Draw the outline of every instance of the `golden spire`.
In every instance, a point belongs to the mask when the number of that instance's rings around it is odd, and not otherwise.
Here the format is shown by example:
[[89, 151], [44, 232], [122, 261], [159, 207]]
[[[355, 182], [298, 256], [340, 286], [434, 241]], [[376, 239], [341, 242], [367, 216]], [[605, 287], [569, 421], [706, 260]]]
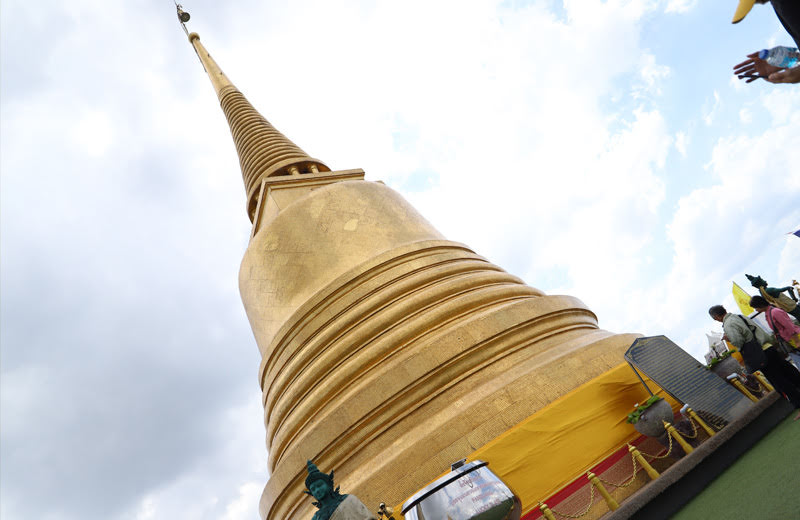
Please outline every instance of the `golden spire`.
[[254, 217], [262, 179], [278, 176], [297, 175], [331, 171], [324, 163], [311, 157], [277, 130], [262, 116], [255, 109], [225, 75], [202, 44], [197, 33], [191, 32], [189, 39], [196, 51], [210, 79], [220, 101], [221, 106], [228, 121], [240, 161], [247, 197], [247, 212], [251, 222]]

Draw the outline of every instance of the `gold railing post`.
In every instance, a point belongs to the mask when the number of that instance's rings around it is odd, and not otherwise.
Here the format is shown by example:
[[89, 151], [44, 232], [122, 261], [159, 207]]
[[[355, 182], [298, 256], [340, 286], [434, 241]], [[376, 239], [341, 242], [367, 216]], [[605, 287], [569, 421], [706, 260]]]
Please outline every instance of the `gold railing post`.
[[769, 382], [762, 372], [758, 371], [756, 371], [753, 373], [760, 383], [765, 387], [768, 392], [770, 392], [774, 391], [774, 388]]
[[683, 448], [686, 454], [692, 453], [693, 449], [689, 444], [680, 434], [673, 425], [666, 421], [663, 421], [664, 427], [678, 444]]
[[703, 428], [709, 436], [709, 437], [714, 436], [716, 432], [706, 423], [705, 423], [693, 409], [687, 405], [685, 405], [686, 411], [692, 420], [693, 420]]
[[382, 502], [379, 506], [377, 513], [378, 520], [384, 518], [385, 516], [387, 520], [395, 520], [393, 514], [394, 511], [393, 508], [386, 506], [386, 504]]
[[758, 399], [754, 395], [747, 390], [747, 389], [739, 379], [737, 374], [730, 374], [726, 379], [732, 383], [735, 387], [752, 401], [757, 403]]
[[605, 500], [610, 510], [615, 510], [619, 508], [619, 505], [615, 499], [611, 496], [595, 474], [590, 471], [586, 475], [589, 480], [601, 494]]
[[540, 509], [547, 520], [556, 520], [556, 519], [553, 513], [548, 507], [545, 503], [539, 502], [540, 506]]
[[638, 449], [632, 445], [628, 444], [629, 451], [635, 459], [646, 472], [649, 476], [651, 480], [654, 480], [660, 476], [660, 475], [647, 461]]

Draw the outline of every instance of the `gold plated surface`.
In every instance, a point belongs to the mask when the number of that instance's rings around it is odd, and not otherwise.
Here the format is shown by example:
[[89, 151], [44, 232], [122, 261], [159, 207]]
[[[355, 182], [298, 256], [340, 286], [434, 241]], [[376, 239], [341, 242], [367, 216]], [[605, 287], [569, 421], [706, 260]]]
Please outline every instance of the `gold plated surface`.
[[262, 358], [259, 374], [267, 438], [270, 477], [259, 504], [262, 518], [277, 520], [310, 518], [314, 508], [302, 492], [306, 459], [335, 470], [343, 489], [375, 507], [379, 502], [396, 503], [414, 493], [444, 470], [554, 400], [618, 364], [635, 335], [617, 335], [598, 329], [595, 315], [577, 299], [569, 296], [548, 296], [487, 261], [462, 244], [448, 241], [397, 193], [381, 183], [365, 182], [361, 170], [332, 172], [276, 131], [228, 80], [193, 33], [189, 37], [211, 80], [229, 123], [239, 155], [248, 199], [247, 213], [253, 222], [251, 239], [240, 269], [239, 288]]
[[396, 192], [379, 183], [335, 179], [290, 201], [254, 234], [240, 270], [240, 291], [262, 355], [259, 377], [262, 389], [271, 476], [261, 500], [261, 514], [266, 518], [307, 518], [313, 511], [301, 494], [303, 464], [308, 457], [336, 470], [344, 489], [359, 496], [365, 503], [400, 502], [449, 466], [567, 392], [616, 365], [634, 337], [629, 335], [616, 336], [598, 329], [595, 316], [577, 299], [566, 296], [546, 296], [463, 246], [446, 240]]

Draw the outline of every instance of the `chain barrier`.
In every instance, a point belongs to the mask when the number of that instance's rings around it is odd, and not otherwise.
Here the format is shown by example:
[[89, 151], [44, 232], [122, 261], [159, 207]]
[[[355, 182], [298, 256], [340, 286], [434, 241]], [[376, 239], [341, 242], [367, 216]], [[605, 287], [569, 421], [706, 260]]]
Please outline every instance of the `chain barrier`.
[[[642, 468], [637, 467], [636, 457], [631, 454], [633, 473], [631, 477], [622, 483], [616, 483], [605, 480], [598, 476], [597, 478], [602, 482], [617, 488], [623, 488], [627, 487], [633, 483], [638, 473]], [[663, 455], [653, 455], [640, 451], [642, 455], [650, 458], [650, 463], [654, 460], [667, 458], [671, 454], [673, 446], [673, 439], [671, 435], [668, 435], [668, 449]], [[693, 431], [692, 435], [686, 434], [682, 434], [686, 437], [692, 439], [696, 438], [698, 434], [698, 429], [696, 424], [691, 417], [687, 417], [692, 427]]]
[[652, 459], [648, 462], [659, 459], [663, 459], [667, 457], [671, 454], [673, 446], [673, 441], [672, 436], [668, 435], [669, 442], [667, 451], [662, 455], [653, 455], [643, 452], [641, 452], [643, 456], [649, 457]]
[[[577, 514], [573, 515], [562, 513], [551, 508], [550, 511], [559, 517], [576, 519], [586, 516], [594, 503], [595, 495], [595, 486], [589, 481], [590, 495], [589, 503], [583, 511]], [[637, 466], [636, 458], [630, 453], [633, 467], [633, 473], [631, 477], [621, 484], [614, 483], [601, 478], [600, 476], [595, 476], [599, 481], [617, 488], [624, 488], [630, 486], [635, 480], [641, 468]], [[668, 435], [669, 442], [667, 451], [662, 455], [652, 455], [643, 453], [641, 454], [651, 458], [651, 460], [667, 458], [672, 451], [673, 442], [672, 437]]]
[[617, 488], [624, 488], [629, 486], [634, 482], [638, 472], [640, 468], [637, 468], [637, 463], [635, 457], [631, 454], [632, 463], [633, 467], [633, 473], [631, 477], [623, 483], [619, 484], [611, 482], [601, 478], [600, 476], [596, 476], [598, 480], [603, 483]]
[[766, 389], [760, 382], [757, 377], [748, 374], [744, 379], [743, 386], [752, 392], [759, 392], [766, 391]]
[[[631, 452], [631, 458], [633, 471], [630, 478], [621, 483], [612, 482], [595, 475], [598, 480], [604, 484], [612, 486], [615, 488], [625, 488], [633, 484], [638, 474], [642, 469], [637, 463], [636, 456]], [[589, 481], [590, 497], [588, 505], [580, 513], [574, 514], [562, 513], [551, 508], [549, 511], [562, 518], [577, 519], [587, 515], [595, 501], [595, 486]], [[673, 437], [668, 434], [668, 446], [665, 453], [658, 455], [654, 455], [637, 450], [642, 456], [650, 459], [648, 463], [655, 460], [668, 458], [673, 450]], [[686, 416], [692, 428], [692, 434], [682, 434], [688, 438], [693, 439], [697, 438], [699, 432], [697, 424], [691, 416]]]
[[556, 515], [564, 518], [568, 518], [577, 519], [587, 515], [592, 506], [594, 502], [595, 494], [595, 489], [591, 482], [589, 483], [590, 493], [590, 497], [588, 506], [582, 512], [575, 515], [572, 515], [564, 513], [560, 513], [556, 511], [551, 508], [550, 511]]
[[686, 419], [688, 419], [689, 423], [691, 424], [693, 431], [694, 432], [690, 435], [686, 433], [680, 432], [684, 437], [691, 439], [695, 439], [698, 435], [698, 431], [697, 426], [691, 416], [687, 416]]

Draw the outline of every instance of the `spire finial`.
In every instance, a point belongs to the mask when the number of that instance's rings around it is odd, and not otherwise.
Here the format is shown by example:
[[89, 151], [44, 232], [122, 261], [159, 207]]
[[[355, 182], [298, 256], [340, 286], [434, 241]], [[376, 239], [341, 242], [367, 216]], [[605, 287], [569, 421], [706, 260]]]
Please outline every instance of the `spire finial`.
[[174, 0], [176, 8], [178, 19], [184, 31], [187, 35], [189, 34], [187, 29], [185, 23], [189, 21], [191, 17], [188, 12], [184, 11], [182, 6], [176, 2], [178, 0]]

